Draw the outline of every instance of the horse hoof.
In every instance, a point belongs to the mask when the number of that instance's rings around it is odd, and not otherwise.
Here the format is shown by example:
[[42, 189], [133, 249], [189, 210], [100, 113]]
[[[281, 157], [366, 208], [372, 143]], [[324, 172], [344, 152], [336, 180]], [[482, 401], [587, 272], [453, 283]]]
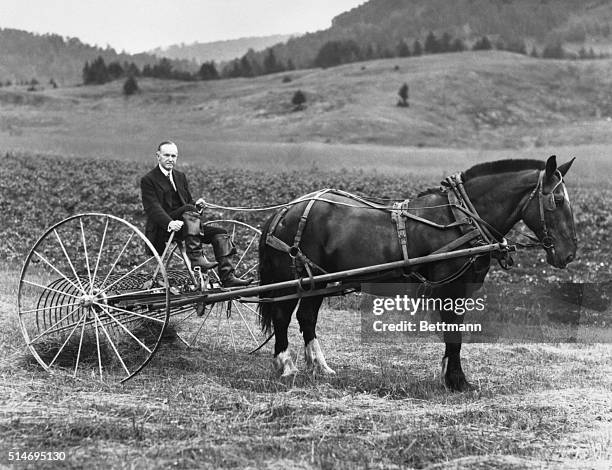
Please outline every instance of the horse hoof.
[[285, 350], [277, 355], [274, 359], [274, 367], [276, 371], [282, 372], [280, 377], [288, 377], [297, 374], [298, 370], [294, 364], [289, 351]]
[[477, 389], [472, 385], [463, 377], [448, 377], [448, 375], [445, 379], [445, 384], [447, 388], [454, 392], [469, 392]]
[[282, 378], [288, 377], [292, 377], [295, 375], [297, 375], [298, 371], [297, 367], [292, 367], [294, 368], [285, 368], [285, 369], [281, 375]]

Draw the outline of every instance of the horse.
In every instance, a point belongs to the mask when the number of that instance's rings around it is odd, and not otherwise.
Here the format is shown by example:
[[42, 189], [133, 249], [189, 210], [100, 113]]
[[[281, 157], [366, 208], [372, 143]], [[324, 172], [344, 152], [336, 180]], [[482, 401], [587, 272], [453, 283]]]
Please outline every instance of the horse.
[[[448, 248], [457, 249], [475, 246], [458, 220], [455, 192], [447, 185], [422, 192], [405, 207], [405, 231], [407, 243], [400, 243], [397, 228], [386, 206], [377, 208], [366, 200], [352, 197], [345, 193], [326, 192], [322, 198], [318, 195], [303, 197], [274, 214], [264, 225], [259, 244], [259, 271], [261, 285], [276, 283], [322, 272], [330, 273], [392, 262], [427, 255]], [[563, 179], [575, 159], [559, 166], [554, 155], [545, 161], [526, 159], [502, 160], [478, 164], [457, 175], [467, 206], [460, 207], [467, 218], [462, 222], [478, 226], [479, 240], [487, 233], [491, 241], [505, 241], [505, 236], [521, 219], [535, 235], [534, 240], [545, 250], [548, 264], [563, 270], [576, 256], [577, 242], [572, 209]], [[297, 372], [289, 351], [287, 332], [294, 308], [303, 335], [306, 363], [309, 369], [325, 374], [335, 374], [326, 361], [315, 332], [319, 309], [324, 295], [314, 295], [309, 297], [284, 299], [260, 304], [261, 328], [269, 333], [273, 330], [275, 341], [273, 365], [282, 376], [291, 376]], [[412, 267], [407, 270], [390, 270], [384, 282], [406, 282], [411, 275], [433, 287], [431, 296], [442, 298], [458, 298], [471, 296], [483, 283], [494, 257], [490, 254], [443, 260]], [[445, 347], [442, 365], [442, 382], [452, 391], [466, 391], [474, 388], [466, 379], [461, 364], [461, 332], [444, 333]], [[464, 317], [452, 311], [440, 311], [441, 321], [445, 323], [462, 323]], [[268, 297], [283, 296], [296, 292], [285, 288], [262, 294]], [[318, 283], [315, 288], [326, 287]]]

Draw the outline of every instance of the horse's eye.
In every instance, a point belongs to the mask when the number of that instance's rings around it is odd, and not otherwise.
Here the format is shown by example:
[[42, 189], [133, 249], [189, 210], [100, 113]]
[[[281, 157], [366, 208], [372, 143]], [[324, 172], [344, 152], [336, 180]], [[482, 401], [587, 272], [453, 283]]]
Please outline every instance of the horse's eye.
[[563, 204], [565, 199], [563, 195], [557, 194], [555, 194], [554, 197], [555, 206], [557, 207], [561, 207]]

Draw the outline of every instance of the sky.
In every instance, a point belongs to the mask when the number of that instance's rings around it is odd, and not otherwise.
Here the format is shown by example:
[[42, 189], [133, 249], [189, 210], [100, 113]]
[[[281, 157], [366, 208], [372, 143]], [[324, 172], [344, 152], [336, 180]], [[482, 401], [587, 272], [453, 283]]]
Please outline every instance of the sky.
[[365, 2], [367, 0], [0, 0], [0, 28], [14, 28], [42, 34], [50, 33], [79, 38], [82, 42], [103, 47], [109, 45], [117, 50], [136, 53], [180, 43], [207, 42], [244, 37], [311, 32], [328, 28], [333, 17]]

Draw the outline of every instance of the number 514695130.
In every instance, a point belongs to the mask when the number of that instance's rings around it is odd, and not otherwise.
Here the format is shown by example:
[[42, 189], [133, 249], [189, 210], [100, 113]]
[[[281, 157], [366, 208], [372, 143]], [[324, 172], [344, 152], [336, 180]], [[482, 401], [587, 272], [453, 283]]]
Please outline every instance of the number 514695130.
[[9, 451], [8, 456], [8, 461], [44, 461], [65, 460], [65, 452], [37, 451], [28, 451], [30, 452], [22, 451]]

